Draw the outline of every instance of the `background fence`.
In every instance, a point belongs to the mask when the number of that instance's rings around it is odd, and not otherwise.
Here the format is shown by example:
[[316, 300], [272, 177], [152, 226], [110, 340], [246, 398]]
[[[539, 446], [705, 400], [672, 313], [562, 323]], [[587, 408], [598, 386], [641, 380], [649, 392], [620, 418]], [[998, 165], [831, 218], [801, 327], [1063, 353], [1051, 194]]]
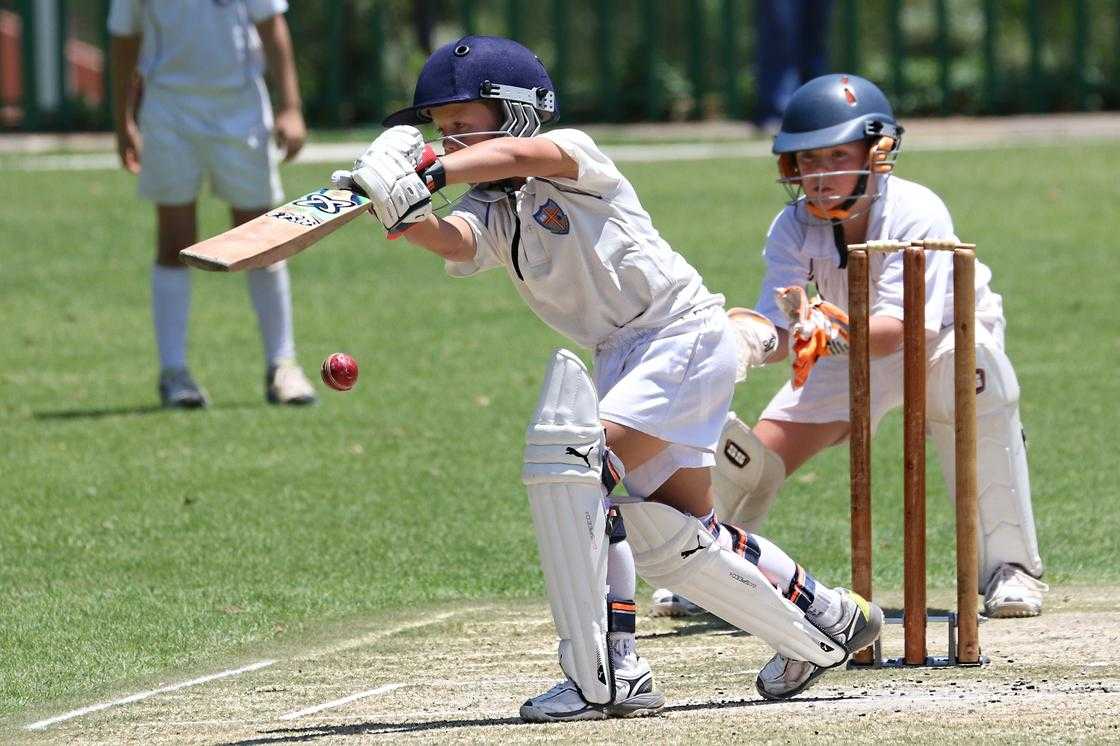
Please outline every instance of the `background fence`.
[[[469, 32], [507, 35], [532, 47], [549, 68], [560, 92], [564, 121], [654, 121], [749, 116], [754, 108], [755, 0], [292, 0], [289, 13], [307, 116], [313, 127], [372, 123], [409, 100], [415, 76], [430, 48]], [[834, 0], [830, 29], [832, 67], [870, 77], [884, 88], [902, 115], [985, 114], [1120, 109], [1120, 0]], [[109, 0], [0, 0], [0, 128], [31, 130], [103, 129], [110, 127], [106, 19]]]

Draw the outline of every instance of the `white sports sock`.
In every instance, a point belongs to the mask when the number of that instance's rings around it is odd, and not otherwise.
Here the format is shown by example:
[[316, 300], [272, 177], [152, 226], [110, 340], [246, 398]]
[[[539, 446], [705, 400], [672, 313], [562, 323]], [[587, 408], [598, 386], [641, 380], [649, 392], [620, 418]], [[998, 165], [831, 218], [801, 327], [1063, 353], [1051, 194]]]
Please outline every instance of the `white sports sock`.
[[[636, 591], [636, 570], [633, 557], [633, 552], [627, 540], [609, 544], [607, 570], [608, 602], [625, 602], [630, 610], [626, 615], [633, 621], [633, 601]], [[635, 633], [627, 631], [612, 631], [608, 635], [612, 663], [618, 670], [627, 670], [630, 663], [636, 662], [636, 648]]]
[[608, 590], [608, 599], [615, 600], [631, 600], [635, 598], [636, 590], [636, 570], [632, 550], [628, 542], [624, 540], [619, 542], [610, 544], [608, 552], [607, 580]]
[[[793, 561], [785, 552], [772, 542], [752, 533], [752, 537], [759, 547], [760, 553], [758, 565], [760, 570], [785, 595], [805, 611], [806, 615], [818, 628], [827, 629], [839, 621], [842, 610], [841, 601], [835, 590], [819, 582]], [[807, 596], [812, 599], [807, 609], [795, 596]]]
[[837, 624], [840, 620], [843, 609], [839, 594], [833, 589], [818, 582], [816, 586], [813, 601], [806, 614], [821, 629], [827, 630]]
[[[766, 578], [784, 595], [802, 609], [818, 628], [827, 629], [839, 621], [842, 610], [839, 595], [832, 589], [820, 583], [802, 568], [778, 546], [764, 537], [751, 533], [748, 540], [757, 547], [757, 566]], [[732, 534], [732, 530], [743, 532], [740, 528], [729, 529], [726, 524], [718, 524], [717, 541], [726, 549], [734, 551], [736, 538]], [[714, 510], [701, 520], [710, 530], [717, 520]], [[748, 545], [742, 556], [754, 561], [752, 548]]]
[[190, 305], [191, 282], [190, 271], [184, 267], [170, 267], [153, 263], [151, 278], [151, 307], [161, 370], [186, 368], [187, 331]]
[[289, 275], [285, 261], [265, 268], [256, 269], [248, 271], [248, 286], [257, 317], [265, 352], [266, 364], [271, 365], [283, 359], [294, 358], [295, 354]]
[[759, 548], [759, 557], [758, 566], [760, 570], [774, 585], [783, 590], [789, 587], [797, 572], [797, 564], [782, 549], [772, 542], [756, 534], [751, 534], [752, 539], [756, 542]]
[[637, 663], [636, 644], [635, 634], [631, 633], [613, 632], [608, 635], [608, 641], [610, 649], [611, 662], [617, 671], [624, 672], [630, 669], [632, 665]]

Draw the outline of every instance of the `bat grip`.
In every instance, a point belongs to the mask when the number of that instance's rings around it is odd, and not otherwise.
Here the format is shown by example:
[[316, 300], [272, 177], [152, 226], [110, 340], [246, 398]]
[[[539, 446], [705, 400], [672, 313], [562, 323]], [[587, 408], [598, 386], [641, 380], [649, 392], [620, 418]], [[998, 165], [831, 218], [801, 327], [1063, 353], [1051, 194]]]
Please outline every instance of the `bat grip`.
[[425, 144], [420, 161], [416, 169], [417, 173], [421, 173], [436, 163], [437, 159], [437, 155], [430, 144]]

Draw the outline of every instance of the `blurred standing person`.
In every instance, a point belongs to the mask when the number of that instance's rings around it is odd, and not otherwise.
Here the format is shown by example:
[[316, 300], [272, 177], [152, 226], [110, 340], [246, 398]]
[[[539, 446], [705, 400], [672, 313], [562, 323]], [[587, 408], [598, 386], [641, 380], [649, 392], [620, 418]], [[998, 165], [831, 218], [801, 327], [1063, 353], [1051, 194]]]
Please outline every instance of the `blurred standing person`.
[[795, 91], [804, 83], [828, 72], [829, 64], [827, 46], [833, 0], [757, 0], [757, 68], [759, 96], [755, 120], [760, 129], [769, 134], [778, 130], [785, 107]]
[[[281, 149], [286, 161], [297, 155], [306, 137], [289, 30], [283, 15], [287, 0], [216, 0], [186, 3], [175, 0], [112, 0], [109, 17], [115, 124], [118, 152], [124, 169], [139, 175], [139, 196], [156, 204], [158, 230], [155, 262], [151, 271], [152, 309], [160, 364], [159, 391], [164, 407], [205, 408], [209, 398], [188, 373], [186, 357], [191, 275], [178, 259], [178, 252], [197, 241], [196, 203], [204, 176], [217, 196], [230, 204], [233, 225], [249, 221], [283, 199], [278, 170]], [[265, 397], [273, 404], [310, 404], [316, 400], [314, 389], [296, 362], [288, 269], [282, 263], [248, 273], [248, 285], [263, 341], [266, 361]], [[267, 65], [280, 103], [274, 117], [263, 75]]]

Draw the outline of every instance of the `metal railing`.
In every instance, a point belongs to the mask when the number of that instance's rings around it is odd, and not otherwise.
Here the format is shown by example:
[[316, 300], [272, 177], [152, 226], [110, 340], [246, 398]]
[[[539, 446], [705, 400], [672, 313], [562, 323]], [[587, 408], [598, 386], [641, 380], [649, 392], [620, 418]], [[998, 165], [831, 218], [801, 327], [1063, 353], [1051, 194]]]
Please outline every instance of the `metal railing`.
[[[526, 43], [543, 58], [559, 89], [565, 121], [622, 121], [750, 117], [757, 95], [754, 72], [756, 3], [764, 0], [325, 0], [293, 0], [289, 14], [309, 122], [320, 127], [369, 123], [409, 100], [412, 84], [430, 46], [470, 32], [506, 35]], [[1120, 109], [1120, 0], [834, 0], [830, 38], [833, 68], [867, 76], [883, 86], [900, 114], [981, 114]], [[0, 54], [0, 67], [19, 59], [18, 92], [0, 88], [3, 127], [26, 130], [109, 127], [107, 54], [99, 101], [75, 85], [75, 61], [64, 59], [68, 39], [77, 38], [106, 51], [108, 0], [0, 0], [0, 11], [20, 18], [19, 54]], [[0, 80], [12, 80], [13, 72], [0, 69]], [[44, 79], [44, 64], [55, 70], [53, 78]]]

